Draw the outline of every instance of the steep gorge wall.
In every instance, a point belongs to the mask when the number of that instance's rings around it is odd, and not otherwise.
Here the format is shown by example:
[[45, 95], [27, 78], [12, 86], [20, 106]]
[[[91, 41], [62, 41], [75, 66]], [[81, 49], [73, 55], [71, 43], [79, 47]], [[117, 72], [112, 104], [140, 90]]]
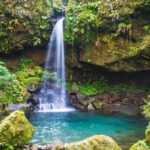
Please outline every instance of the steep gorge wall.
[[119, 1], [115, 0], [115, 1], [110, 0], [106, 1], [102, 0], [88, 1], [84, 0], [80, 1], [76, 1], [70, 0], [67, 9], [66, 18], [66, 33], [65, 37], [66, 41], [70, 44], [69, 50], [72, 50], [72, 55], [69, 56], [70, 61], [73, 61], [73, 64], [80, 65], [83, 63], [91, 64], [104, 67], [110, 70], [117, 71], [137, 71], [150, 70], [150, 17], [146, 14], [150, 13], [150, 0], [144, 1], [134, 0], [130, 1], [128, 0], [124, 1], [120, 0]]

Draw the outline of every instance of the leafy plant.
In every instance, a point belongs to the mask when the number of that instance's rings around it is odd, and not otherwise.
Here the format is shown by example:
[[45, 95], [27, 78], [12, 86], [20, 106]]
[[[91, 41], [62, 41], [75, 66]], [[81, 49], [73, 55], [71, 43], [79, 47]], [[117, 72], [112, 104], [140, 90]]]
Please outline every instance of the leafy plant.
[[16, 75], [10, 72], [5, 66], [3, 62], [0, 62], [0, 103], [3, 104], [16, 103], [23, 102], [26, 94], [26, 89], [22, 86], [21, 85], [17, 79]]
[[19, 65], [18, 64], [16, 75], [19, 82], [20, 82], [26, 89], [28, 85], [31, 84], [39, 85], [41, 78], [43, 74], [43, 69], [41, 67], [34, 65], [32, 61], [28, 59], [25, 59], [21, 60], [21, 61]]
[[150, 25], [147, 25], [142, 28], [148, 33], [150, 33]]
[[67, 88], [73, 90], [77, 91], [78, 90], [83, 94], [87, 96], [93, 96], [98, 94], [107, 92], [110, 93], [122, 93], [129, 92], [127, 93], [135, 92], [139, 92], [143, 90], [146, 90], [144, 89], [139, 89], [131, 85], [120, 84], [114, 85], [110, 85], [108, 84], [106, 79], [103, 77], [102, 76], [99, 80], [91, 82], [90, 79], [87, 81], [83, 83], [84, 82], [75, 82], [71, 84], [72, 83], [67, 83]]
[[146, 117], [150, 117], [150, 94], [144, 101], [144, 105], [142, 106], [143, 112], [143, 113]]

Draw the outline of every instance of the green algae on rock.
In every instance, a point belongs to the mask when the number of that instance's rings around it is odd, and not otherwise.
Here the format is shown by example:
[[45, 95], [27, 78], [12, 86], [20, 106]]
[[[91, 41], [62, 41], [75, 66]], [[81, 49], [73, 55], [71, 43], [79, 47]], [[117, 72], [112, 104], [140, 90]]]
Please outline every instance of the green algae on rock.
[[110, 137], [103, 135], [96, 135], [94, 136], [93, 136], [84, 140], [81, 141], [68, 144], [65, 145], [65, 150], [94, 150], [92, 149], [99, 150], [121, 150], [121, 149], [115, 141]]
[[4, 146], [7, 145], [20, 146], [26, 144], [28, 144], [35, 130], [33, 126], [29, 123], [24, 114], [22, 111], [16, 111], [12, 113], [7, 117], [3, 120], [1, 121], [0, 128], [0, 145]]

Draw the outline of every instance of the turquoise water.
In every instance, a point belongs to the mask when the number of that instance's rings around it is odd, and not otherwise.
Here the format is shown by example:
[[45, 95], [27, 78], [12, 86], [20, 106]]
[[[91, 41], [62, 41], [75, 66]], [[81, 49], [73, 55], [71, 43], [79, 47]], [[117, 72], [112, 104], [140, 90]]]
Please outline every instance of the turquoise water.
[[58, 112], [40, 113], [32, 113], [29, 119], [32, 124], [36, 127], [36, 131], [32, 139], [31, 143], [35, 143], [44, 144], [50, 143], [55, 140], [60, 140], [65, 143], [71, 142], [78, 141], [91, 136], [93, 135], [102, 134], [108, 135], [114, 138], [121, 144], [129, 145], [144, 137], [145, 128], [147, 124], [147, 123], [144, 119], [137, 117], [131, 117], [117, 114], [113, 115], [104, 115], [96, 113], [87, 113], [75, 111], [73, 112], [62, 112], [56, 113]]

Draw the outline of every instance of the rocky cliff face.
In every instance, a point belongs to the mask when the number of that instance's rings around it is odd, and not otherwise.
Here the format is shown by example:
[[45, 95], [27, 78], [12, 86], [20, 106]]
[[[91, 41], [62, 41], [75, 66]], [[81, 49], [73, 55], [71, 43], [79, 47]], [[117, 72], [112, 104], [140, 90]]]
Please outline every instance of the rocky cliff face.
[[141, 2], [142, 1], [133, 0], [132, 2], [127, 0], [123, 2], [124, 1], [110, 1], [97, 0], [95, 1], [79, 1], [81, 2], [70, 1], [67, 8], [66, 19], [66, 34], [65, 36], [66, 40], [70, 45], [69, 49], [73, 48], [74, 57], [78, 59], [72, 58], [72, 61], [76, 62], [75, 64], [83, 63], [92, 64], [106, 68], [109, 70], [118, 71], [135, 71], [150, 70], [150, 30], [149, 21], [150, 19], [147, 14], [150, 12], [150, 2], [149, 0]]

